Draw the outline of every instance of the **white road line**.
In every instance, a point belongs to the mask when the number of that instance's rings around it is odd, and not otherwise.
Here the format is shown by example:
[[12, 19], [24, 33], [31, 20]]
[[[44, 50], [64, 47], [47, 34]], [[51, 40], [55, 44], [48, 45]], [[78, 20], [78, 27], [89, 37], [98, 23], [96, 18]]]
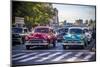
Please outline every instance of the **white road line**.
[[35, 61], [37, 62], [41, 62], [51, 58], [57, 55], [63, 53], [61, 52], [56, 52], [58, 53], [54, 53], [44, 58], [40, 58], [42, 59]]
[[80, 51], [85, 52], [89, 52], [89, 50], [62, 50], [56, 49], [58, 50], [11, 50], [14, 52], [20, 52], [18, 51], [23, 52], [38, 52], [42, 51], [40, 52], [47, 51], [45, 52], [52, 51], [68, 51], [73, 52], [71, 51], [75, 52]]
[[31, 54], [26, 54], [22, 56], [11, 59], [13, 60], [18, 60], [29, 56], [32, 55], [37, 54], [35, 53], [29, 53]]
[[67, 61], [71, 62], [76, 61], [77, 61], [78, 57], [82, 55], [84, 53], [82, 52], [78, 52], [76, 55], [66, 60]]
[[26, 53], [19, 53], [11, 56], [14, 57], [22, 55]]
[[82, 55], [84, 52], [78, 52], [78, 54], [74, 55], [78, 57]]
[[96, 53], [92, 52], [90, 54], [89, 52], [89, 55], [88, 55], [82, 59], [87, 60], [88, 60]]
[[41, 56], [48, 54], [50, 53], [48, 52], [46, 53], [38, 54], [32, 57], [27, 58], [19, 61], [20, 62], [24, 62], [35, 59], [40, 57]]
[[66, 53], [64, 54], [59, 56], [53, 60], [51, 61], [58, 61], [65, 57], [66, 56], [70, 55], [71, 54], [73, 53], [71, 52]]

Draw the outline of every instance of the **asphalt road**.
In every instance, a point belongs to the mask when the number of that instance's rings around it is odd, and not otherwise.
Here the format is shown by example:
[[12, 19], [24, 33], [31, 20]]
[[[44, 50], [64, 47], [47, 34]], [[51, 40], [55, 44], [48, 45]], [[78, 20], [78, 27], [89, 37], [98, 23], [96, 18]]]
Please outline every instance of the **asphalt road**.
[[52, 47], [48, 49], [43, 47], [35, 47], [30, 50], [26, 50], [25, 46], [24, 44], [18, 45], [12, 47], [12, 65], [30, 65], [45, 64], [56, 63], [60, 63], [67, 62], [65, 63], [74, 62], [81, 62], [94, 61], [96, 60], [96, 56], [95, 51], [91, 51], [88, 49], [92, 49], [91, 48], [94, 43], [93, 41], [92, 41], [89, 46], [85, 49], [73, 49], [63, 50], [62, 45], [62, 43], [57, 43], [57, 46], [56, 47]]

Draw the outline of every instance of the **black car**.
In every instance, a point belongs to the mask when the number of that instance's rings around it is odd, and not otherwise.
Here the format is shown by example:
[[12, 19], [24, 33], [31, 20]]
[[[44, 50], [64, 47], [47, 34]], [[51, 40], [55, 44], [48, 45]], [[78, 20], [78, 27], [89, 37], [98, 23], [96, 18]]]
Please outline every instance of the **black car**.
[[63, 28], [58, 29], [57, 41], [60, 42], [62, 42], [63, 38], [64, 35], [67, 34], [68, 30], [67, 26], [65, 29], [65, 27]]

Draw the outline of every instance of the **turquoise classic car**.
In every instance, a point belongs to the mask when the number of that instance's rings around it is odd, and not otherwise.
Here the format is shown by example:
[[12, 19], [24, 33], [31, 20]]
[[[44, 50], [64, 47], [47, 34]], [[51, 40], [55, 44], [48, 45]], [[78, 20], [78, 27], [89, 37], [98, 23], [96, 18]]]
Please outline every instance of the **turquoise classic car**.
[[85, 48], [87, 45], [87, 39], [84, 34], [84, 32], [81, 27], [70, 27], [67, 33], [65, 33], [67, 34], [63, 36], [63, 49], [70, 48], [68, 47], [72, 47], [75, 48], [73, 47], [77, 48], [80, 47]]

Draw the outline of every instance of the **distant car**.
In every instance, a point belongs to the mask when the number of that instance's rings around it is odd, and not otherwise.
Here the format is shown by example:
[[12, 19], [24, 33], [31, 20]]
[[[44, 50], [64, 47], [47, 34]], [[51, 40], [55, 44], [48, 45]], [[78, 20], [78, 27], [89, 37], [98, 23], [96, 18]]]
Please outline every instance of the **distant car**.
[[12, 45], [14, 45], [18, 43], [21, 44], [25, 42], [25, 37], [28, 33], [28, 29], [23, 27], [13, 27], [12, 30]]
[[56, 45], [56, 37], [53, 29], [49, 27], [45, 26], [39, 26], [35, 27], [33, 32], [29, 35], [24, 38], [27, 40], [25, 44], [26, 45], [26, 49], [30, 49], [31, 47], [38, 46], [43, 46], [47, 48], [49, 48], [51, 46], [55, 47]]
[[73, 47], [77, 48], [80, 47], [85, 48], [87, 45], [87, 38], [85, 38], [84, 32], [81, 27], [71, 27], [68, 29], [68, 33], [65, 35], [63, 37], [64, 40], [63, 41], [64, 45], [63, 43], [63, 49], [70, 48], [68, 47], [72, 47], [75, 48]]
[[58, 42], [62, 42], [63, 38], [64, 35], [68, 32], [68, 28], [60, 28], [58, 31], [57, 40]]

